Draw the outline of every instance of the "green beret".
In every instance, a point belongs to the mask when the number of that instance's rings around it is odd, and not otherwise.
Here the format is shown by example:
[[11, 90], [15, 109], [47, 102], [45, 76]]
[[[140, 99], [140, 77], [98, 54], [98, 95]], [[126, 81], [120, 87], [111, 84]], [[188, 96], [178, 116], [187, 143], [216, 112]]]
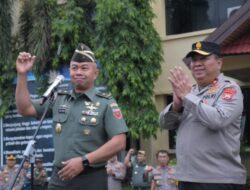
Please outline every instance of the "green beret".
[[76, 49], [71, 59], [71, 61], [80, 62], [95, 62], [96, 59], [95, 58], [94, 54], [88, 46], [82, 43], [80, 43]]

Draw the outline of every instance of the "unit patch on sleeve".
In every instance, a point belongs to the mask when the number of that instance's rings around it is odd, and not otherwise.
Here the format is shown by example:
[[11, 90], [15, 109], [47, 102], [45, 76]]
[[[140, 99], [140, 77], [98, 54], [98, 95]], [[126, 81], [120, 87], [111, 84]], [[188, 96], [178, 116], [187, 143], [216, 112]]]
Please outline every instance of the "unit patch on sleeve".
[[230, 101], [236, 93], [237, 92], [235, 88], [229, 87], [230, 88], [225, 88], [223, 92], [222, 99], [225, 100]]
[[110, 106], [112, 110], [114, 117], [118, 119], [122, 119], [123, 115], [122, 117], [122, 112], [121, 111], [116, 103], [112, 103], [111, 105], [110, 103]]

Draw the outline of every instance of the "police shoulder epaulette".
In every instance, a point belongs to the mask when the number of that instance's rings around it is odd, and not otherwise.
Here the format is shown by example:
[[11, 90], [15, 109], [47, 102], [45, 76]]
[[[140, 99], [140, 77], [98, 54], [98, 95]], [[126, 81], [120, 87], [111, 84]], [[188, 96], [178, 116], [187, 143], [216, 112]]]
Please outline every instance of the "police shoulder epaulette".
[[107, 99], [111, 99], [112, 97], [111, 93], [106, 92], [102, 92], [98, 91], [96, 94], [97, 96], [102, 97]]
[[58, 95], [65, 95], [70, 94], [70, 91], [66, 90], [64, 90], [60, 89], [59, 91], [58, 89], [58, 93], [57, 91]]
[[234, 85], [236, 82], [232, 80], [226, 79], [223, 81], [228, 85]]
[[231, 83], [232, 83], [232, 81], [227, 79], [225, 79], [224, 82]]

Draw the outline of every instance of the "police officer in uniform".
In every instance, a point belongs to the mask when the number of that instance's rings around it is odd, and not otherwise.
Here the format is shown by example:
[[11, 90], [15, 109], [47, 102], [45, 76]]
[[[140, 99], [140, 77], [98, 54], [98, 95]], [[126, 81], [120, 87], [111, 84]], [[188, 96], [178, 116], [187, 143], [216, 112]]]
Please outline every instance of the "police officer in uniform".
[[[7, 156], [6, 161], [6, 167], [3, 169], [2, 174], [2, 183], [0, 187], [1, 190], [9, 190], [11, 186], [15, 176], [18, 170], [15, 166], [16, 162], [16, 158], [15, 156], [11, 154], [12, 155]], [[23, 175], [19, 175], [16, 180], [15, 184], [13, 188], [13, 190], [21, 190], [23, 185], [24, 180], [22, 176]]]
[[192, 86], [187, 76], [181, 68], [177, 67], [171, 70], [169, 80], [173, 89], [173, 102], [166, 107], [160, 114], [160, 123], [161, 127], [169, 129], [174, 129], [178, 128], [177, 135], [176, 149], [177, 161], [176, 176], [179, 181], [179, 190], [243, 190], [246, 182], [246, 171], [241, 162], [240, 153], [240, 141], [241, 131], [240, 127], [243, 108], [243, 99], [241, 90], [237, 83], [232, 80], [225, 77], [221, 71], [223, 60], [221, 56], [220, 47], [215, 43], [202, 41], [192, 44], [192, 50], [186, 55], [186, 59], [191, 59], [187, 63], [197, 84]]
[[159, 165], [152, 170], [152, 175], [151, 190], [177, 190], [175, 174], [175, 169], [172, 167], [168, 165], [169, 159], [168, 152], [165, 150], [160, 150], [156, 153], [156, 157]]
[[[96, 64], [94, 53], [84, 44], [79, 44], [72, 57], [70, 64], [70, 74], [73, 90], [59, 92], [50, 111], [53, 118], [53, 129], [55, 153], [54, 160], [55, 167], [49, 183], [48, 190], [75, 189], [80, 190], [80, 189], [103, 190], [107, 190], [107, 176], [105, 168], [106, 161], [111, 157], [125, 148], [127, 127], [124, 121], [121, 111], [116, 102], [110, 94], [100, 92], [94, 86], [94, 82], [98, 75], [98, 70]], [[16, 91], [16, 102], [19, 113], [26, 116], [31, 116], [40, 117], [46, 104], [41, 106], [38, 101], [31, 101], [27, 86], [27, 73], [32, 67], [35, 61], [35, 57], [26, 52], [22, 52], [17, 56], [16, 65], [18, 76]]]
[[114, 156], [108, 160], [108, 162], [106, 166], [106, 170], [108, 175], [108, 190], [122, 190], [122, 180], [125, 178], [126, 170], [124, 163], [118, 161], [117, 155]]

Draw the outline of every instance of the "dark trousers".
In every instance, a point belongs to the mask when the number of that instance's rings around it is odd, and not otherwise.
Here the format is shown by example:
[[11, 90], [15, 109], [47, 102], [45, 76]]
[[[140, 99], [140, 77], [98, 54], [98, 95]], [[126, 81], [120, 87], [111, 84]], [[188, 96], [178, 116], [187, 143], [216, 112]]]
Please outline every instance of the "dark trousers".
[[150, 187], [132, 187], [133, 190], [150, 190]]
[[26, 185], [26, 183], [22, 188], [21, 190], [31, 190], [31, 184]]
[[245, 185], [237, 184], [227, 184], [209, 183], [202, 183], [184, 182], [179, 182], [179, 190], [243, 190], [245, 189]]
[[33, 190], [46, 190], [45, 185], [33, 185]]
[[49, 183], [48, 190], [107, 190], [107, 175], [106, 171], [104, 167], [100, 168], [91, 168], [85, 169], [83, 173], [80, 174], [71, 180], [69, 181], [62, 181], [59, 177], [57, 173], [58, 173], [59, 169], [56, 168], [54, 169]]

